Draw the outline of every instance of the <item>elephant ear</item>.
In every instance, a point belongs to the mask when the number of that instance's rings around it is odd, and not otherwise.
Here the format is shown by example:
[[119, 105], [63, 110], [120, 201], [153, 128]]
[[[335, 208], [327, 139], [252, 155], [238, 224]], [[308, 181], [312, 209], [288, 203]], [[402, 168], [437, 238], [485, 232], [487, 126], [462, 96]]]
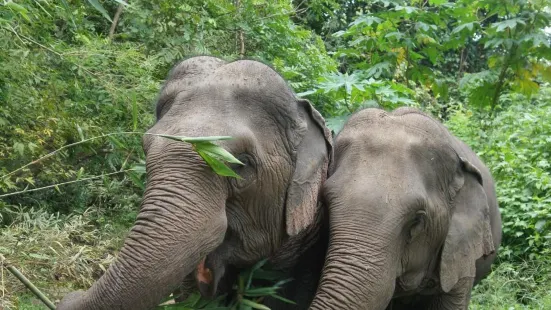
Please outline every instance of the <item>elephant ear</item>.
[[483, 185], [483, 180], [480, 171], [465, 158], [460, 157], [460, 166], [457, 170], [451, 187], [454, 209], [446, 239], [442, 251], [440, 267], [440, 278], [441, 286], [444, 292], [449, 292], [462, 277], [475, 277], [476, 270], [475, 263], [477, 259], [487, 256], [495, 252], [491, 230], [488, 200]]
[[295, 170], [293, 174], [292, 179], [287, 190], [286, 205], [286, 230], [289, 236], [293, 236], [297, 234], [313, 223], [317, 211], [318, 197], [320, 189], [327, 176], [327, 171], [329, 162], [332, 155], [332, 143], [331, 134], [329, 130], [325, 125], [324, 119], [307, 100], [299, 99], [297, 102], [300, 119], [300, 125], [299, 134], [295, 136], [298, 141], [295, 142], [297, 153], [296, 157]]

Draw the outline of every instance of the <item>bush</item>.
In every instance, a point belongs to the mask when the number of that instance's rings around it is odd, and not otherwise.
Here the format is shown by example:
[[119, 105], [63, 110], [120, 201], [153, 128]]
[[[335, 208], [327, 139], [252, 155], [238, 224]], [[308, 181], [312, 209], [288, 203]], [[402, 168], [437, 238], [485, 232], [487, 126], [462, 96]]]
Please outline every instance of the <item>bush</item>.
[[551, 251], [551, 211], [548, 207], [551, 203], [551, 123], [551, 88], [546, 86], [537, 97], [530, 99], [520, 95], [508, 95], [501, 99], [509, 106], [492, 119], [488, 119], [466, 108], [457, 110], [446, 124], [453, 132], [474, 148], [489, 167], [496, 181], [498, 199], [503, 219], [503, 238], [501, 256], [511, 258], [517, 257], [532, 258], [548, 255]]

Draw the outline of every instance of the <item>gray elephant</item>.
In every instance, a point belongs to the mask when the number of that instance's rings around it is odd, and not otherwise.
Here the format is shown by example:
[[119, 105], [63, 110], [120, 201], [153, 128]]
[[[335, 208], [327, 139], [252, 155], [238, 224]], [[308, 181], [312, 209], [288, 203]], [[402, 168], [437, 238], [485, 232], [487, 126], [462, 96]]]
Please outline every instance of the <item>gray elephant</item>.
[[174, 67], [161, 91], [157, 104], [157, 121], [148, 133], [190, 136], [233, 136], [233, 140], [219, 141], [219, 145], [230, 151], [244, 164], [231, 167], [243, 178], [239, 179], [217, 176], [187, 144], [154, 136], [145, 136], [142, 143], [147, 159], [147, 185], [139, 214], [116, 260], [102, 277], [88, 290], [68, 294], [58, 305], [58, 309], [152, 309], [190, 275], [196, 278], [204, 295], [213, 296], [227, 269], [247, 267], [264, 258], [270, 258], [271, 265], [292, 274], [297, 268], [315, 276], [297, 277], [296, 285], [302, 285], [310, 291], [299, 304], [308, 305], [315, 291], [323, 263], [324, 241], [319, 238], [322, 215], [318, 202], [318, 193], [326, 177], [331, 148], [331, 137], [320, 114], [305, 100], [297, 99], [285, 82], [274, 70], [259, 62], [243, 60], [228, 63], [218, 58], [203, 56], [187, 59]]
[[494, 183], [488, 169], [468, 146], [450, 134], [443, 125], [415, 109], [401, 108], [390, 113], [377, 109], [365, 109], [352, 116], [335, 139], [335, 154], [323, 192], [329, 210], [330, 236], [327, 257], [317, 293], [310, 309], [461, 309], [467, 309], [473, 285], [488, 274], [501, 240], [501, 218], [496, 199]]

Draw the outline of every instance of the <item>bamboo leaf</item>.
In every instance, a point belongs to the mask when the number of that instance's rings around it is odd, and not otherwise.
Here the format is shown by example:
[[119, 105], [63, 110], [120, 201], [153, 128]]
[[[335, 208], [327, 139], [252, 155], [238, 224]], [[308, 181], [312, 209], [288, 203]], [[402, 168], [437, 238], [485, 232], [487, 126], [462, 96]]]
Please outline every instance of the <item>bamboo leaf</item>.
[[194, 137], [178, 136], [161, 134], [145, 133], [143, 134], [148, 135], [149, 135], [162, 137], [173, 140], [178, 141], [192, 143], [206, 142], [210, 141], [227, 140], [232, 139], [232, 137], [230, 136], [218, 136], [198, 137]]
[[293, 301], [285, 298], [278, 295], [272, 295], [270, 296], [276, 299], [278, 299], [286, 303], [292, 304], [296, 304], [297, 303]]
[[229, 152], [223, 148], [217, 145], [210, 142], [200, 142], [198, 143], [194, 143], [195, 150], [203, 152], [208, 154], [213, 157], [232, 163], [239, 164], [243, 165], [243, 163], [236, 158]]
[[28, 12], [28, 10], [24, 7], [14, 2], [10, 1], [6, 3], [5, 2], [5, 6], [19, 13], [27, 22], [31, 22], [30, 19], [27, 14]]
[[112, 22], [112, 20], [109, 15], [107, 11], [105, 9], [99, 2], [98, 0], [87, 0], [93, 7], [105, 17], [108, 21]]
[[264, 310], [271, 310], [270, 308], [261, 304], [259, 304], [250, 300], [246, 299], [242, 299], [242, 304], [249, 306], [255, 309]]
[[207, 152], [205, 152], [198, 150], [197, 152], [200, 156], [215, 173], [222, 176], [232, 177], [236, 178], [241, 179], [241, 177], [223, 163], [223, 162], [216, 158], [212, 156]]

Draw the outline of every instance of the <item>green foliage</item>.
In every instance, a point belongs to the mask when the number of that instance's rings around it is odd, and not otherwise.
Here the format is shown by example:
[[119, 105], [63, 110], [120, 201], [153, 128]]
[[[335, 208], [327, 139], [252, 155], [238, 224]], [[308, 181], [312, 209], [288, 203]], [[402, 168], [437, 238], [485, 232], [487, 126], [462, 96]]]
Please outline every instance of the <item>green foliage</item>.
[[[500, 256], [509, 258], [520, 257], [536, 258], [542, 255], [549, 255], [551, 247], [551, 211], [548, 207], [551, 203], [551, 155], [551, 125], [548, 120], [551, 119], [551, 88], [545, 88], [540, 95], [530, 101], [522, 95], [514, 94], [507, 97], [508, 108], [492, 119], [482, 118], [466, 108], [456, 111], [447, 123], [451, 130], [474, 148], [489, 166], [497, 184], [497, 194], [503, 220], [503, 246]], [[480, 128], [490, 128], [485, 130]]]
[[316, 78], [323, 73], [335, 69], [336, 64], [326, 53], [323, 41], [313, 33], [293, 23], [290, 18], [294, 11], [289, 1], [254, 1], [250, 0], [242, 1], [215, 0], [203, 1], [196, 0], [188, 1], [184, 4], [168, 0], [154, 2], [138, 0], [133, 1], [120, 25], [122, 32], [117, 35], [117, 40], [143, 42], [151, 55], [163, 62], [159, 69], [158, 77], [162, 78], [167, 70], [183, 58], [198, 54], [207, 54], [233, 59], [240, 57], [257, 59], [273, 65], [290, 83], [298, 91], [311, 88]]
[[[551, 15], [543, 9], [548, 5], [543, 1], [510, 0], [506, 1], [482, 0], [478, 1], [363, 1], [368, 5], [356, 8], [357, 15], [347, 27], [332, 35], [343, 40], [335, 50], [335, 56], [344, 63], [346, 73], [342, 74], [337, 78], [347, 80], [354, 75], [363, 83], [372, 78], [376, 89], [384, 88], [392, 99], [380, 98], [371, 87], [355, 87], [358, 83], [352, 84], [345, 92], [334, 87], [334, 83], [326, 83], [335, 79], [334, 72], [327, 73], [314, 90], [304, 94], [316, 94], [320, 89], [331, 94], [331, 100], [344, 100], [355, 110], [362, 107], [365, 100], [375, 100], [380, 107], [392, 108], [398, 105], [411, 105], [411, 98], [420, 101], [420, 97], [416, 95], [416, 89], [425, 89], [436, 99], [444, 103], [450, 102], [449, 87], [459, 83], [459, 88], [472, 106], [495, 109], [503, 92], [507, 90], [530, 96], [538, 90], [541, 80], [549, 81], [551, 69], [549, 62], [551, 55], [549, 35], [544, 32], [544, 27], [550, 23]], [[355, 88], [360, 95], [352, 96], [350, 90]], [[485, 59], [486, 63], [479, 63], [477, 58]], [[458, 61], [456, 66], [450, 65]]]
[[[269, 297], [278, 299], [290, 304], [294, 304], [294, 302], [286, 299], [278, 295], [278, 290], [280, 290], [284, 284], [291, 280], [280, 280], [283, 275], [277, 272], [264, 270], [263, 268], [267, 261], [263, 259], [250, 268], [241, 272], [238, 277], [237, 283], [234, 287], [232, 298], [228, 301], [225, 295], [219, 297], [213, 300], [209, 300], [201, 297], [199, 293], [194, 293], [183, 302], [168, 304], [163, 304], [157, 307], [157, 309], [176, 309], [180, 310], [217, 309], [222, 310], [226, 309], [249, 310], [253, 309], [268, 310], [270, 309], [262, 304], [262, 299]], [[268, 281], [271, 285], [270, 286], [260, 285], [254, 283], [259, 280], [264, 282]]]
[[[85, 288], [98, 278], [115, 255], [125, 232], [135, 219], [145, 182], [145, 162], [139, 135], [109, 135], [101, 139], [90, 138], [118, 132], [143, 132], [154, 122], [153, 103], [169, 68], [182, 59], [199, 54], [217, 55], [230, 61], [241, 58], [257, 59], [273, 66], [301, 96], [308, 97], [327, 119], [327, 126], [337, 133], [350, 114], [366, 106], [392, 109], [401, 106], [416, 106], [436, 116], [483, 157], [495, 177], [504, 226], [500, 258], [504, 261], [476, 291], [472, 301], [475, 309], [514, 308], [549, 308], [550, 302], [538, 285], [547, 285], [549, 278], [536, 276], [549, 272], [547, 260], [551, 246], [550, 190], [551, 110], [551, 50], [549, 1], [527, 0], [433, 0], [349, 1], [327, 0], [205, 0], [173, 1], [71, 0], [7, 0], [0, 3], [0, 179], [0, 194], [28, 191], [0, 200], [1, 254], [18, 263], [23, 272], [42, 287]], [[187, 141], [221, 175], [236, 176], [225, 164], [239, 161], [210, 141]], [[263, 307], [245, 303], [261, 299], [248, 293], [260, 288], [260, 295], [274, 295], [278, 287], [261, 288], [238, 282], [234, 293], [242, 298], [241, 308]], [[31, 309], [21, 287], [10, 279], [7, 286], [8, 304], [2, 301], [0, 305]], [[204, 307], [196, 294], [183, 307]], [[46, 185], [88, 180], [31, 192]], [[31, 165], [26, 164], [59, 149], [57, 153]], [[65, 292], [52, 289], [46, 292], [59, 298]], [[121, 10], [117, 25], [115, 15], [120, 6]]]
[[542, 257], [541, 260], [524, 261], [516, 263], [504, 262], [494, 266], [492, 273], [475, 288], [472, 294], [470, 309], [479, 310], [507, 309], [509, 310], [532, 309], [549, 309], [551, 306], [551, 282], [549, 262], [550, 257]]

